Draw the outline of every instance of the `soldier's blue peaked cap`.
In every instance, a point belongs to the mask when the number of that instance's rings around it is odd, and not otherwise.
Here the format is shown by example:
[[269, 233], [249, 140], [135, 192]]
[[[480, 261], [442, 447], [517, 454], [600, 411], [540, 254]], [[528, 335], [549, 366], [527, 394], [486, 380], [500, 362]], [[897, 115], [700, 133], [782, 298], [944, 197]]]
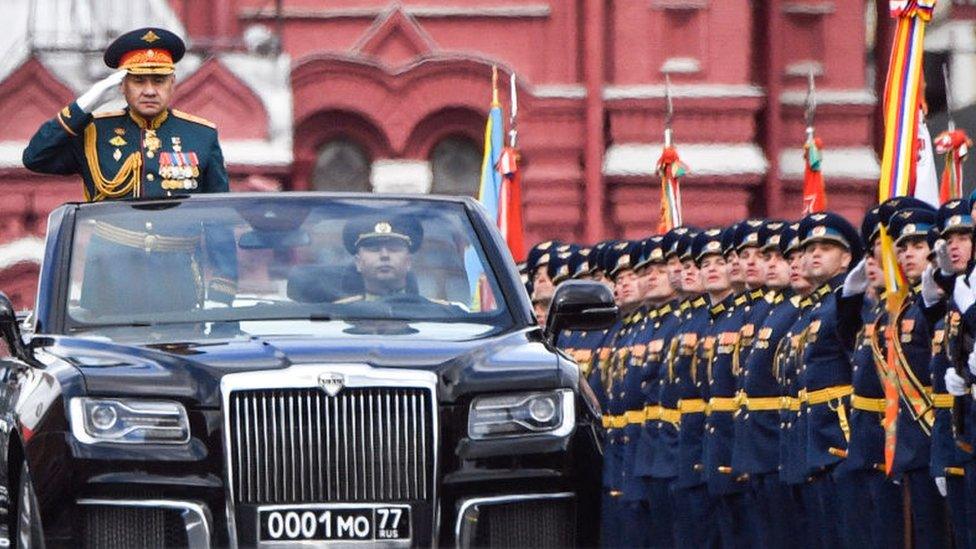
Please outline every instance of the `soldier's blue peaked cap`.
[[888, 227], [895, 244], [897, 245], [912, 237], [927, 237], [930, 230], [935, 226], [936, 218], [936, 214], [930, 209], [922, 209], [910, 208], [896, 212], [889, 221]]
[[852, 264], [856, 264], [860, 259], [863, 250], [858, 232], [845, 218], [833, 212], [820, 212], [805, 216], [800, 222], [798, 233], [799, 233], [800, 245], [804, 247], [815, 242], [831, 242], [843, 246], [852, 254]]

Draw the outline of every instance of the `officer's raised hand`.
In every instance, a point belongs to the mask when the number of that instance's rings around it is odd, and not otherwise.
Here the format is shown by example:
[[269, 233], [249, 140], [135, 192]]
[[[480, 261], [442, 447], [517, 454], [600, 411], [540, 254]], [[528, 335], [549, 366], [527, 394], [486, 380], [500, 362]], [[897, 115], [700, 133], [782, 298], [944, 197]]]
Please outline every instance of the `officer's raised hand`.
[[938, 267], [943, 275], [948, 276], [954, 272], [946, 241], [940, 238], [935, 244], [935, 260]]
[[[959, 274], [956, 279], [953, 290], [953, 300], [958, 310], [964, 314], [976, 303], [976, 296], [970, 286], [971, 281], [967, 280], [966, 274]], [[969, 279], [972, 279], [972, 275], [970, 275]]]
[[921, 281], [921, 295], [926, 307], [931, 307], [942, 299], [942, 290], [935, 281], [934, 276], [935, 268], [930, 264], [925, 267], [922, 274]]
[[97, 108], [113, 98], [113, 96], [117, 96], [121, 95], [120, 86], [127, 72], [126, 70], [119, 70], [113, 72], [106, 77], [92, 85], [87, 91], [77, 98], [76, 103], [81, 110], [87, 113], [91, 113]]
[[862, 258], [857, 264], [847, 275], [843, 284], [842, 297], [849, 297], [854, 295], [863, 294], [866, 290], [868, 285], [868, 281], [866, 269], [866, 259]]

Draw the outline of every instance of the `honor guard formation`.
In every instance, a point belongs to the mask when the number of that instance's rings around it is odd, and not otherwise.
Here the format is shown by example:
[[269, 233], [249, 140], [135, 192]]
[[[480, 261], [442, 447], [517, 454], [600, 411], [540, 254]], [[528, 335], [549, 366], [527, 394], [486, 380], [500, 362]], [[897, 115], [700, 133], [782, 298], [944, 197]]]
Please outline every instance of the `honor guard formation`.
[[[601, 539], [606, 547], [976, 547], [976, 406], [973, 401], [976, 372], [976, 275], [973, 258], [973, 217], [970, 200], [951, 200], [937, 210], [917, 198], [894, 198], [866, 212], [859, 231], [835, 212], [812, 213], [795, 222], [748, 219], [729, 227], [701, 230], [685, 226], [639, 241], [605, 241], [589, 247], [545, 241], [531, 249], [525, 266], [526, 284], [537, 310], [544, 311], [557, 285], [572, 278], [604, 281], [612, 286], [620, 314], [615, 326], [603, 331], [562, 331], [556, 344], [575, 361], [603, 408], [604, 449]], [[890, 239], [908, 292], [895, 310], [888, 305], [881, 250], [881, 239]]]

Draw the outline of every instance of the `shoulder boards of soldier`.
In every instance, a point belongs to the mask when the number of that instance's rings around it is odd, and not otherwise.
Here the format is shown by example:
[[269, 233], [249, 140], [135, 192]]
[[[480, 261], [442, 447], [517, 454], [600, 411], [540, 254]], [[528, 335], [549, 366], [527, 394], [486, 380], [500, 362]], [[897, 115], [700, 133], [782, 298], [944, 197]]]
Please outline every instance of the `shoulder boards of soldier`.
[[216, 129], [216, 124], [206, 119], [181, 111], [172, 108], [171, 113], [178, 118], [179, 118]]
[[790, 298], [790, 302], [794, 307], [799, 308], [801, 305], [801, 301], [803, 300], [802, 296], [798, 295], [795, 295]]
[[703, 296], [699, 296], [692, 302], [692, 306], [695, 307], [701, 307], [705, 305], [706, 303], [705, 299]]
[[742, 294], [742, 295], [740, 295], [734, 299], [734, 305], [739, 306], [747, 302], [748, 297], [744, 294]]
[[779, 294], [780, 293], [770, 290], [763, 295], [763, 299], [769, 303], [772, 304], [776, 303], [776, 299]]
[[114, 110], [111, 111], [96, 112], [92, 114], [93, 118], [96, 119], [115, 117], [126, 115], [124, 110]]

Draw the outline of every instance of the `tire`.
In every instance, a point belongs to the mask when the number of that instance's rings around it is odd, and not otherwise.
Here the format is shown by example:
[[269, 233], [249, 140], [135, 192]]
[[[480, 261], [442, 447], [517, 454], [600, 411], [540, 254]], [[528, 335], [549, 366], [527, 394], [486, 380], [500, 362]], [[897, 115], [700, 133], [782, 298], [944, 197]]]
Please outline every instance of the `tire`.
[[18, 477], [18, 486], [13, 504], [13, 534], [12, 538], [13, 546], [22, 549], [43, 549], [44, 541], [37, 497], [26, 461], [22, 461]]

